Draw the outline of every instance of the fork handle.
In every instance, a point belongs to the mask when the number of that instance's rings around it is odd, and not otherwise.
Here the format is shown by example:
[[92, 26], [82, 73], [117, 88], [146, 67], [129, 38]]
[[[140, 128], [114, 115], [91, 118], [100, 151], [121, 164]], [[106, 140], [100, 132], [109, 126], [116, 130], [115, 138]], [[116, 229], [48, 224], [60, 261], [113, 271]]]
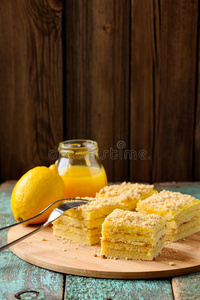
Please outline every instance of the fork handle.
[[[70, 198], [63, 198], [65, 199], [60, 199], [52, 203], [39, 213], [36, 215], [30, 218], [16, 223], [0, 228], [0, 231], [2, 231], [18, 225], [22, 224], [34, 219], [39, 216], [41, 215], [48, 209], [53, 205], [61, 201], [64, 202], [62, 201], [71, 200], [79, 200], [83, 201], [87, 199], [74, 198], [76, 199]], [[1, 247], [0, 250], [1, 252]]]
[[0, 248], [0, 252], [14, 245], [30, 236], [41, 230], [45, 227], [51, 223], [49, 222], [44, 223], [42, 226], [41, 226], [25, 235], [5, 245], [1, 247]]
[[64, 200], [68, 200], [67, 198], [65, 199], [60, 199], [52, 203], [44, 209], [41, 212], [34, 216], [30, 218], [16, 223], [9, 225], [8, 225], [4, 227], [0, 228], [0, 231], [2, 231], [18, 225], [25, 223], [38, 217], [41, 215], [48, 209], [53, 205], [61, 201], [63, 202]]

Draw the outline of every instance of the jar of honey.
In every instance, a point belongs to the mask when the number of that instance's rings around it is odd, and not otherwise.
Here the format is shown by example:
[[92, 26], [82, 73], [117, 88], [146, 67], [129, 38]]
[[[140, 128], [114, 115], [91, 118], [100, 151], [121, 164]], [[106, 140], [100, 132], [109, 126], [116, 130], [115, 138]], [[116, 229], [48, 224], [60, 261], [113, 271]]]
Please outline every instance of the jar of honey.
[[69, 140], [59, 143], [59, 149], [58, 147], [59, 154], [59, 158], [56, 162], [60, 176], [63, 178], [65, 185], [65, 198], [85, 197], [86, 196], [90, 197], [94, 197], [97, 192], [102, 188], [107, 185], [107, 177], [104, 168], [99, 159], [98, 150], [98, 146], [97, 142], [90, 140]]

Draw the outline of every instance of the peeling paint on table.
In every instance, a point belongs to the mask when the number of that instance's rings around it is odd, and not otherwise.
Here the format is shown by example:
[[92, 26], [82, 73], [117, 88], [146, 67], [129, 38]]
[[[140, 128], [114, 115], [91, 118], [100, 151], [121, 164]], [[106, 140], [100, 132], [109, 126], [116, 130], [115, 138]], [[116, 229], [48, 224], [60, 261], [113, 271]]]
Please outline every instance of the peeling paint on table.
[[71, 275], [67, 277], [66, 284], [66, 288], [65, 299], [89, 300], [88, 299], [94, 300], [115, 299], [120, 300], [124, 299], [129, 300], [136, 299], [145, 300], [158, 299], [158, 294], [160, 299], [166, 300], [173, 299], [171, 287], [171, 283], [169, 279], [165, 280], [129, 280], [99, 279], [79, 277]]
[[[0, 299], [3, 300], [18, 299], [14, 296], [19, 292], [30, 290], [38, 292], [40, 293], [36, 299], [58, 300], [62, 299], [63, 289], [63, 285], [64, 275], [43, 269], [37, 267], [27, 263], [20, 259], [12, 253], [10, 249], [7, 249], [0, 253]], [[15, 222], [10, 208], [10, 200], [12, 189], [7, 185], [2, 185], [0, 189], [0, 227], [2, 227]], [[2, 245], [6, 243], [7, 241], [6, 237], [7, 233], [6, 231], [2, 231], [0, 235], [0, 244]], [[23, 294], [24, 298], [21, 299], [32, 299], [30, 295], [25, 298], [25, 294]], [[33, 294], [34, 297], [37, 294]], [[3, 192], [1, 192], [3, 188]]]

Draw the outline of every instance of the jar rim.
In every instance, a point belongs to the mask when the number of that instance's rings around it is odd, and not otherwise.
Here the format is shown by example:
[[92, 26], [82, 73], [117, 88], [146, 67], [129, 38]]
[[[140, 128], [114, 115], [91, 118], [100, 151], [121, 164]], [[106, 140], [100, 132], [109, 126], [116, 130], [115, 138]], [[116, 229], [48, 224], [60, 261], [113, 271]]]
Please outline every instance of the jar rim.
[[58, 150], [61, 151], [71, 151], [76, 152], [76, 151], [80, 152], [85, 151], [83, 152], [88, 151], [88, 152], [98, 150], [98, 144], [96, 141], [85, 139], [72, 139], [74, 140], [69, 140], [63, 141], [59, 143], [59, 147]]

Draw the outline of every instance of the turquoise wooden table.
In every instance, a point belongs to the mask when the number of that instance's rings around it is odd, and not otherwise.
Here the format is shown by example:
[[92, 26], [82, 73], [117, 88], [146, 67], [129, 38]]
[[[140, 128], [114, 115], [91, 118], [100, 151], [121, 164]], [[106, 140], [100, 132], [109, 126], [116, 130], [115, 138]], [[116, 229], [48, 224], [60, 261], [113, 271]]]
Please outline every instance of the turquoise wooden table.
[[[62, 274], [40, 268], [25, 262], [13, 254], [10, 249], [8, 249], [0, 253], [0, 300], [29, 299], [35, 299], [58, 300], [64, 299], [77, 300], [96, 300], [108, 300], [135, 299], [144, 300], [153, 299], [172, 300], [170, 299], [183, 300], [200, 299], [200, 273], [196, 273], [172, 278], [145, 280], [127, 280], [99, 279]], [[11, 195], [15, 182], [6, 182], [0, 185], [0, 227], [13, 223], [14, 219], [10, 207], [10, 201]], [[200, 183], [166, 183], [154, 185], [159, 190], [166, 189], [190, 194], [200, 199]], [[7, 243], [7, 232], [0, 233], [0, 245]]]

